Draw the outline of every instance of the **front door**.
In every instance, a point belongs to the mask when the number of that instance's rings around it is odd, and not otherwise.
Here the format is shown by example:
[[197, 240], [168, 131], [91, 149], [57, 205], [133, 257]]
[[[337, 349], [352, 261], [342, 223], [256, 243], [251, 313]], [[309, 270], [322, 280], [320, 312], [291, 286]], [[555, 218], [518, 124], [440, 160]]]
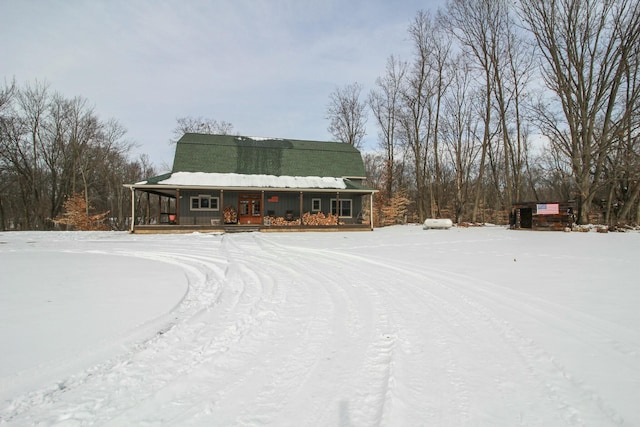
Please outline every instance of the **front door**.
[[262, 199], [260, 194], [241, 194], [239, 198], [239, 219], [238, 217], [239, 224], [262, 224], [262, 211], [261, 207]]

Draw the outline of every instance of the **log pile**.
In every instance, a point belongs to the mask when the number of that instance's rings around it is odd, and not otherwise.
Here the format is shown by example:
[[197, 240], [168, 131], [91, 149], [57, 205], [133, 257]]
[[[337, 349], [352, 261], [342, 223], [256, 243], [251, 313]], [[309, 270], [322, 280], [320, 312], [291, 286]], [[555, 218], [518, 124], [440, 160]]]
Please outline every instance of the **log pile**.
[[237, 213], [234, 207], [230, 205], [228, 205], [228, 206], [224, 208], [223, 213], [224, 223], [229, 224], [233, 224], [237, 223]]
[[315, 226], [322, 225], [320, 226], [337, 225], [338, 223], [338, 216], [331, 214], [326, 215], [321, 212], [314, 214], [307, 212], [303, 216], [303, 224], [308, 225]]
[[[300, 219], [287, 220], [286, 218], [282, 217], [265, 216], [264, 219], [265, 224], [269, 224], [272, 226], [298, 226], [302, 225], [315, 226], [333, 226], [339, 223], [336, 215], [330, 214], [326, 215], [321, 212], [314, 214], [307, 212], [303, 214], [302, 223]], [[341, 221], [340, 224], [344, 224]]]
[[274, 226], [299, 226], [300, 224], [300, 219], [288, 220], [283, 217], [279, 217], [265, 216], [265, 223]]

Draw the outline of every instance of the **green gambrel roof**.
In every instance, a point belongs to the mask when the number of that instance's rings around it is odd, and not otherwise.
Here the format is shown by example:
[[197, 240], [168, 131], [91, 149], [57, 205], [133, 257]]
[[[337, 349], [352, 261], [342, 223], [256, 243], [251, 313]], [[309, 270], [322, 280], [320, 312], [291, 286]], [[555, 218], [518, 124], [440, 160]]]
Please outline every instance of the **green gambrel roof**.
[[187, 133], [177, 142], [172, 172], [196, 172], [219, 173], [256, 174], [283, 176], [356, 177], [365, 178], [365, 170], [360, 152], [351, 145], [343, 143], [281, 139], [254, 138], [230, 135], [212, 135]]

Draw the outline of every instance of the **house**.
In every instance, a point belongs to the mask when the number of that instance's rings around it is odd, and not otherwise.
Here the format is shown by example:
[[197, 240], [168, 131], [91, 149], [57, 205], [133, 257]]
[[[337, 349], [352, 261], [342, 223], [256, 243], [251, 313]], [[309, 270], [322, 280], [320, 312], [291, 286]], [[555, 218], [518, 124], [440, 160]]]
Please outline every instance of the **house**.
[[[125, 184], [132, 192], [132, 213], [131, 232], [179, 232], [224, 230], [229, 231], [258, 230], [262, 231], [328, 229], [372, 230], [373, 197], [376, 190], [364, 185], [365, 171], [361, 153], [351, 145], [343, 143], [187, 133], [177, 141], [172, 171], [134, 184]], [[149, 204], [152, 197], [156, 197], [161, 208], [157, 218], [142, 217], [137, 214], [136, 200], [145, 195]]]
[[572, 227], [575, 221], [575, 215], [576, 207], [575, 202], [571, 201], [561, 202], [536, 202], [517, 202], [512, 205], [512, 210], [510, 216], [510, 228], [515, 229], [554, 230], [561, 231]]

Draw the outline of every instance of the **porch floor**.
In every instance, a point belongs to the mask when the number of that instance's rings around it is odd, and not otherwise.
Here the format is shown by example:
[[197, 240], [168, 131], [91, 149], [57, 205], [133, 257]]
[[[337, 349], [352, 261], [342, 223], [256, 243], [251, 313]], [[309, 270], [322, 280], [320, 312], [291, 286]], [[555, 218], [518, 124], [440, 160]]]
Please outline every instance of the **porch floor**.
[[248, 225], [229, 224], [221, 225], [170, 225], [162, 224], [160, 225], [136, 225], [133, 232], [135, 234], [181, 234], [198, 232], [203, 233], [221, 233], [252, 232], [256, 231], [265, 232], [285, 232], [326, 231], [371, 231], [370, 224], [352, 224], [329, 226], [313, 226], [309, 225], [291, 226], [272, 226], [252, 224]]

